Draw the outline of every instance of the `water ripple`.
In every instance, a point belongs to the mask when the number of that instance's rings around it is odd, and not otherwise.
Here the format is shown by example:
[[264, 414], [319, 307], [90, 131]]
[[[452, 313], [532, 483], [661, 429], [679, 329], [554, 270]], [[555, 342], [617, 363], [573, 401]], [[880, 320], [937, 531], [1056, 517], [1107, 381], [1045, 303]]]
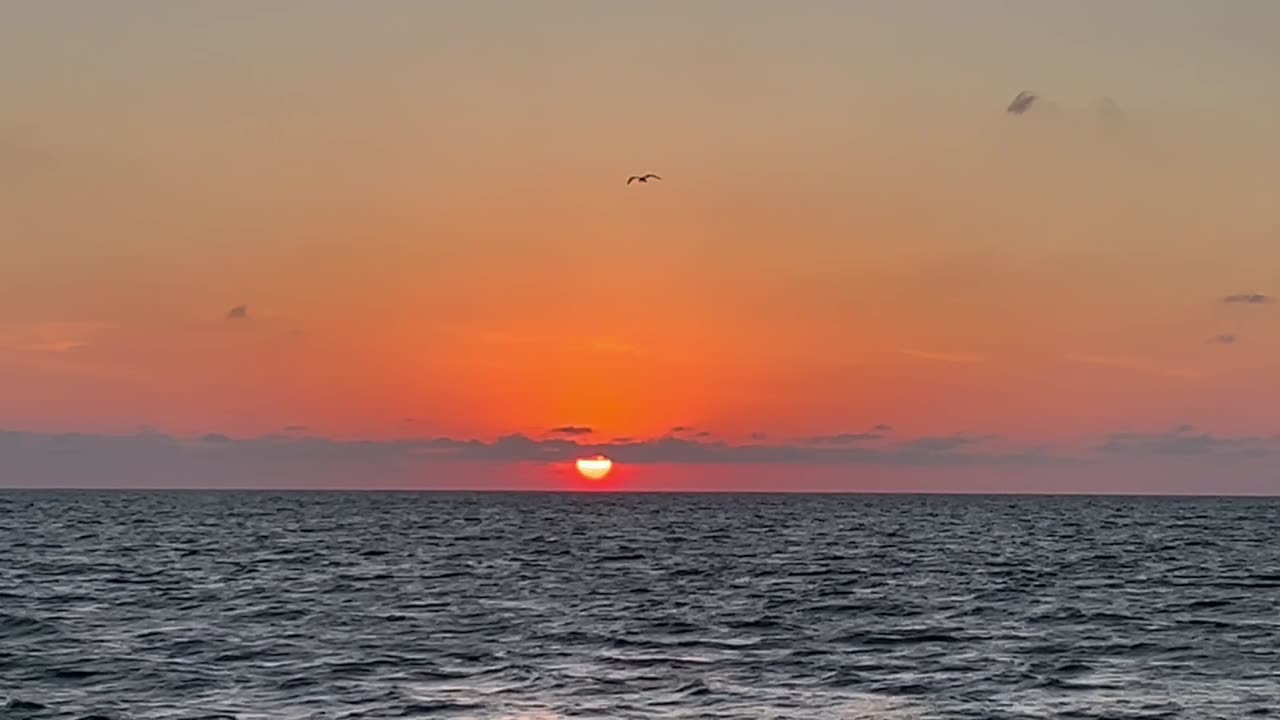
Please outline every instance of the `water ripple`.
[[753, 496], [611, 496], [283, 493], [6, 493], [0, 503], [0, 718], [11, 720], [474, 718], [557, 720], [568, 718], [1237, 718], [1270, 716], [1280, 693], [1280, 503], [1268, 500]]

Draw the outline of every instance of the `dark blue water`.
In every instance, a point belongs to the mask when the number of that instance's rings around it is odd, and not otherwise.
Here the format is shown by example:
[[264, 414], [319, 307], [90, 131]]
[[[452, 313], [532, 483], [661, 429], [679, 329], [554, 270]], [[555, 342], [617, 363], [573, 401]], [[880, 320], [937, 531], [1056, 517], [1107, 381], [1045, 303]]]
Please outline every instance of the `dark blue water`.
[[0, 717], [6, 718], [894, 718], [1268, 718], [1280, 704], [1280, 502], [1259, 500], [809, 496], [593, 496], [535, 495], [0, 492]]

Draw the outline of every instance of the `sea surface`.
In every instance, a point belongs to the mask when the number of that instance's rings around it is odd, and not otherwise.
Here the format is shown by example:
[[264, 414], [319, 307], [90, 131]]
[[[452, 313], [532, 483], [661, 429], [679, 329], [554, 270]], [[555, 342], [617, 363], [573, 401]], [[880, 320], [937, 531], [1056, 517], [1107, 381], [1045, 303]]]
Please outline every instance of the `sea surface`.
[[1280, 500], [1039, 497], [102, 492], [2, 492], [0, 496], [0, 716], [5, 720], [99, 718], [686, 718], [1280, 718]]

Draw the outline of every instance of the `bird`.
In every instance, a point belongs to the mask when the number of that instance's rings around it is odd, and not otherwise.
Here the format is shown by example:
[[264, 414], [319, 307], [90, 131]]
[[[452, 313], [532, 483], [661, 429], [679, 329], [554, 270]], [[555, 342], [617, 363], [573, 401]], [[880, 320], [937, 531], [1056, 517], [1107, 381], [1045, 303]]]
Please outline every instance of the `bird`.
[[1013, 114], [1020, 115], [1028, 111], [1031, 107], [1040, 97], [1029, 91], [1021, 91], [1006, 108], [1006, 112]]
[[663, 179], [655, 174], [650, 173], [638, 176], [633, 176], [629, 177], [626, 184], [629, 185], [633, 182], [646, 183], [651, 179], [661, 180]]

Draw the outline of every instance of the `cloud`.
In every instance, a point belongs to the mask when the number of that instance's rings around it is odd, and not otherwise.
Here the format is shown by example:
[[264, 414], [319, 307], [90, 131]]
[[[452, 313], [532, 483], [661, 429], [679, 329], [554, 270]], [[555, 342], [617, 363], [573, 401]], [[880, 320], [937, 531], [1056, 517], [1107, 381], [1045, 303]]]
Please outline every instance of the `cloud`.
[[592, 434], [594, 431], [591, 427], [567, 425], [551, 428], [548, 432], [553, 435], [572, 436], [583, 436]]
[[804, 444], [821, 445], [846, 445], [882, 439], [883, 435], [869, 431], [868, 433], [844, 433], [832, 435], [811, 436], [803, 439]]
[[984, 361], [982, 357], [969, 353], [946, 353], [916, 350], [903, 348], [898, 350], [899, 353], [908, 356], [927, 360], [951, 363], [972, 364], [981, 363]]
[[994, 435], [978, 435], [956, 434], [948, 436], [927, 436], [908, 441], [902, 447], [910, 452], [929, 453], [947, 453], [967, 447], [976, 445], [999, 438]]
[[227, 320], [244, 320], [249, 318], [247, 305], [238, 305], [230, 309], [225, 316]]
[[1128, 432], [1110, 434], [1098, 448], [1103, 453], [1133, 456], [1257, 456], [1274, 451], [1277, 447], [1277, 438], [1256, 436], [1222, 437], [1199, 431], [1192, 425], [1182, 424], [1165, 433], [1149, 434]]
[[287, 433], [302, 433], [307, 431], [308, 427], [305, 425], [288, 425], [282, 429], [282, 432]]
[[870, 431], [812, 436], [802, 439], [802, 443], [809, 445], [850, 445], [881, 440], [886, 437], [886, 433], [892, 430], [891, 426], [884, 424], [877, 424]]
[[1206, 343], [1213, 344], [1218, 344], [1227, 345], [1234, 344], [1238, 341], [1239, 337], [1237, 334], [1231, 333], [1225, 333], [1216, 335], [1210, 338]]
[[681, 425], [676, 425], [669, 429], [668, 434], [673, 436], [684, 435], [694, 438], [700, 439], [704, 439], [712, 437], [713, 433], [705, 430], [697, 430], [695, 426]]
[[1037, 95], [1028, 91], [1022, 91], [1014, 98], [1006, 108], [1006, 112], [1017, 115], [1021, 115], [1028, 111], [1039, 98]]
[[[493, 440], [438, 438], [354, 440], [283, 434], [241, 438], [215, 433], [186, 438], [149, 431], [129, 435], [61, 434], [0, 430], [0, 487], [364, 487], [509, 489], [542, 487], [579, 456], [602, 453], [625, 465], [682, 465], [689, 469], [646, 474], [661, 483], [661, 478], [686, 477], [695, 483], [726, 475], [703, 475], [691, 465], [739, 465], [729, 476], [747, 478], [765, 471], [780, 479], [811, 472], [833, 479], [827, 490], [867, 488], [858, 480], [887, 473], [906, 479], [923, 475], [896, 475], [928, 471], [948, 481], [932, 488], [1004, 491], [1029, 490], [1029, 473], [1048, 472], [1066, 485], [1034, 485], [1040, 493], [1078, 490], [1113, 491], [1122, 486], [1138, 491], [1225, 489], [1227, 485], [1158, 484], [1198, 462], [1195, 478], [1220, 478], [1222, 462], [1267, 462], [1280, 455], [1280, 436], [1218, 436], [1183, 424], [1161, 433], [1117, 432], [1085, 447], [1017, 446], [996, 436], [963, 433], [916, 437], [896, 444], [808, 446], [794, 443], [739, 444], [668, 437], [645, 439], [619, 438], [599, 444], [564, 438], [533, 438], [513, 433]], [[1238, 465], [1232, 486], [1255, 492], [1278, 492], [1273, 476], [1251, 465]], [[476, 464], [475, 469], [455, 469], [461, 464]], [[902, 485], [882, 485], [888, 491]]]
[[536, 439], [515, 433], [492, 440], [440, 438], [367, 441], [279, 435], [243, 439], [212, 432], [190, 439], [154, 433], [118, 436], [77, 434], [49, 434], [0, 431], [0, 452], [9, 462], [0, 469], [0, 483], [21, 482], [23, 472], [44, 475], [53, 468], [62, 468], [70, 480], [98, 478], [125, 484], [144, 469], [162, 482], [173, 482], [173, 478], [201, 477], [216, 485], [227, 474], [251, 472], [305, 477], [313, 471], [331, 472], [345, 463], [356, 476], [379, 469], [411, 467], [438, 462], [559, 463], [599, 452], [626, 464], [716, 464], [739, 465], [793, 464], [914, 466], [1046, 463], [1056, 459], [1039, 451], [1004, 453], [974, 451], [984, 437], [965, 435], [919, 438], [896, 447], [810, 446], [791, 444], [732, 444], [720, 441], [701, 441], [668, 436], [643, 440], [620, 438], [610, 442], [592, 443], [560, 438]]
[[1064, 358], [1069, 362], [1079, 364], [1113, 368], [1135, 371], [1170, 378], [1192, 378], [1199, 376], [1199, 371], [1192, 368], [1178, 367], [1163, 367], [1141, 358], [1090, 354], [1086, 353], [1070, 353]]
[[0, 331], [0, 350], [6, 350], [39, 353], [63, 353], [86, 347], [103, 332], [112, 328], [111, 324], [96, 322], [49, 322], [26, 326], [7, 332]]
[[48, 340], [46, 341], [37, 340], [16, 344], [9, 346], [15, 349], [33, 352], [46, 352], [59, 353], [82, 348], [88, 345], [88, 341], [78, 340]]
[[1244, 293], [1229, 295], [1223, 298], [1222, 302], [1230, 304], [1264, 304], [1274, 302], [1274, 298], [1270, 296], [1258, 293]]
[[750, 439], [754, 442], [761, 442], [765, 441], [769, 439], [768, 433], [762, 432], [752, 432], [750, 435]]

